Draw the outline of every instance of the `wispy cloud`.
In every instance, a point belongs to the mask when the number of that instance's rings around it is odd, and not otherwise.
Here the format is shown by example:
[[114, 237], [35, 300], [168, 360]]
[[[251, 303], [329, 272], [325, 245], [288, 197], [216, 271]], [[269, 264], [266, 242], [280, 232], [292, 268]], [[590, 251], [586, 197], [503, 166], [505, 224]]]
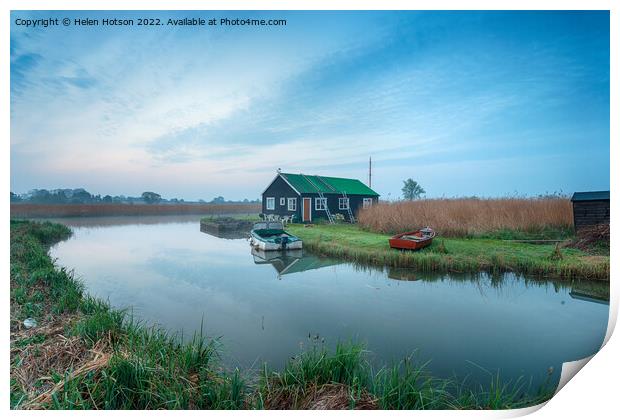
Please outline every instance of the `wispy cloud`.
[[[546, 181], [522, 183], [530, 191], [575, 187], [566, 165], [574, 164], [586, 148], [596, 149], [597, 171], [587, 177], [591, 187], [608, 187], [610, 165], [603, 152], [609, 148], [609, 71], [608, 16], [600, 12], [566, 13], [435, 13], [371, 12], [287, 13], [287, 28], [141, 31], [134, 29], [50, 30], [29, 31], [13, 26], [11, 38], [12, 189], [20, 191], [35, 187], [80, 186], [106, 193], [138, 193], [148, 187], [169, 196], [193, 198], [222, 194], [228, 197], [255, 197], [279, 166], [288, 170], [363, 178], [368, 155], [372, 155], [377, 167], [376, 187], [383, 194], [398, 195], [402, 177], [422, 177], [432, 195], [456, 194], [453, 182], [437, 182], [421, 168], [459, 160], [457, 169], [480, 174], [476, 188], [489, 194], [505, 192], [487, 179], [503, 176], [503, 184], [517, 183], [502, 171], [481, 176], [480, 160], [491, 170], [509, 156], [522, 155], [524, 149], [531, 156], [528, 165], [539, 164], [541, 173], [562, 172], [566, 177], [552, 176]], [[553, 156], [562, 143], [567, 164], [544, 165], [545, 156]]]

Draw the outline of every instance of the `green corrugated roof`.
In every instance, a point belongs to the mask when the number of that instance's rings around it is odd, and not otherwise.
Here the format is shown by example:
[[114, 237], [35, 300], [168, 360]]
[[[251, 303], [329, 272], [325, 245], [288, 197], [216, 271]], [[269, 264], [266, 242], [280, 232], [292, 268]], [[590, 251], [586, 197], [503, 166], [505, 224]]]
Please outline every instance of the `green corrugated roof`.
[[331, 259], [325, 259], [312, 256], [304, 256], [296, 261], [292, 264], [290, 264], [282, 270], [278, 270], [278, 274], [289, 274], [311, 270], [318, 269], [325, 267], [332, 266], [340, 263], [339, 261]]
[[572, 197], [570, 201], [589, 201], [606, 200], [610, 200], [610, 191], [592, 191], [588, 192], [575, 192]]
[[316, 192], [342, 194], [343, 192], [349, 195], [357, 195], [380, 196], [374, 191], [360, 181], [355, 179], [328, 177], [313, 175], [294, 174], [282, 173], [280, 175], [286, 179], [299, 193], [318, 193]]

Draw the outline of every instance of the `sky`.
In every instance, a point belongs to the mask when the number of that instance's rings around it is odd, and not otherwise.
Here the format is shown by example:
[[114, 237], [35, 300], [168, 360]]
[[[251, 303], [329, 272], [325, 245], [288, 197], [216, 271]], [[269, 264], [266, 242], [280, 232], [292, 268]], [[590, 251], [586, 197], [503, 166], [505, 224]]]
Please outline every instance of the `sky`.
[[[404, 179], [411, 178], [421, 183], [428, 197], [495, 196], [531, 196], [550, 193], [610, 189], [609, 13], [605, 11], [422, 12], [233, 12], [125, 11], [11, 12], [11, 192], [24, 193], [35, 188], [85, 188], [94, 194], [139, 195], [144, 191], [156, 191], [166, 198], [208, 199], [221, 195], [228, 199], [257, 199], [278, 171], [357, 178], [367, 183], [369, 156], [373, 162], [372, 187], [385, 199], [399, 199]], [[89, 18], [160, 18], [164, 26], [23, 27], [16, 19]], [[287, 19], [286, 26], [167, 26], [167, 20], [186, 17], [219, 18]]]

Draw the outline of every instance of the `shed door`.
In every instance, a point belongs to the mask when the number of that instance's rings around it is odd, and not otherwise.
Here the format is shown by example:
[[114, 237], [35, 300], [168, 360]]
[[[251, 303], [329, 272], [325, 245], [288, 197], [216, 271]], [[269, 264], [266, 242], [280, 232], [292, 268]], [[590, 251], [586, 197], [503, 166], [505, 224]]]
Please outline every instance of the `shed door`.
[[311, 221], [311, 198], [303, 198], [303, 222]]

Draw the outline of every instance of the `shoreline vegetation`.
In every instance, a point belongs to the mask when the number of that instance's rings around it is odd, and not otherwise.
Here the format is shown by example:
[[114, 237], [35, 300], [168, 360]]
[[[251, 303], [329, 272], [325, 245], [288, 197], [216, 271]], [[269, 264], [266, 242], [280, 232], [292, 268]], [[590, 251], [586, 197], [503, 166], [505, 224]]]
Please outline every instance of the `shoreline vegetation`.
[[[437, 237], [429, 247], [414, 252], [391, 249], [388, 243], [390, 235], [366, 231], [357, 225], [345, 224], [320, 224], [309, 226], [295, 224], [286, 226], [288, 231], [301, 239], [305, 250], [324, 256], [344, 259], [355, 263], [380, 267], [405, 268], [422, 272], [438, 272], [477, 273], [482, 271], [493, 273], [509, 272], [565, 280], [592, 280], [609, 282], [610, 264], [610, 255], [595, 254], [564, 246], [560, 242], [551, 244], [527, 243], [529, 236], [522, 234], [503, 231], [470, 238]], [[520, 239], [502, 239], [515, 236]]]
[[110, 204], [106, 203], [88, 204], [44, 204], [22, 203], [11, 203], [11, 218], [40, 218], [63, 217], [90, 217], [113, 216], [146, 216], [169, 215], [210, 215], [214, 216], [232, 214], [257, 214], [260, 210], [260, 204], [253, 203], [249, 204], [213, 204], [209, 203], [201, 204], [120, 204], [116, 203]]
[[[363, 346], [353, 343], [339, 344], [333, 352], [317, 347], [293, 357], [281, 371], [275, 371], [265, 366], [257, 373], [225, 368], [220, 361], [221, 345], [199, 333], [185, 343], [177, 336], [133, 320], [126, 311], [111, 308], [108, 304], [87, 294], [82, 283], [67, 269], [55, 265], [48, 253], [49, 246], [70, 236], [70, 229], [60, 224], [47, 222], [11, 221], [10, 229], [11, 239], [10, 403], [12, 409], [328, 409], [503, 409], [526, 407], [542, 403], [552, 397], [554, 389], [550, 379], [534, 390], [524, 378], [507, 381], [490, 373], [488, 387], [474, 391], [455, 380], [432, 378], [414, 355], [391, 367], [373, 370]], [[23, 322], [27, 317], [36, 320], [36, 326], [26, 329]]]

